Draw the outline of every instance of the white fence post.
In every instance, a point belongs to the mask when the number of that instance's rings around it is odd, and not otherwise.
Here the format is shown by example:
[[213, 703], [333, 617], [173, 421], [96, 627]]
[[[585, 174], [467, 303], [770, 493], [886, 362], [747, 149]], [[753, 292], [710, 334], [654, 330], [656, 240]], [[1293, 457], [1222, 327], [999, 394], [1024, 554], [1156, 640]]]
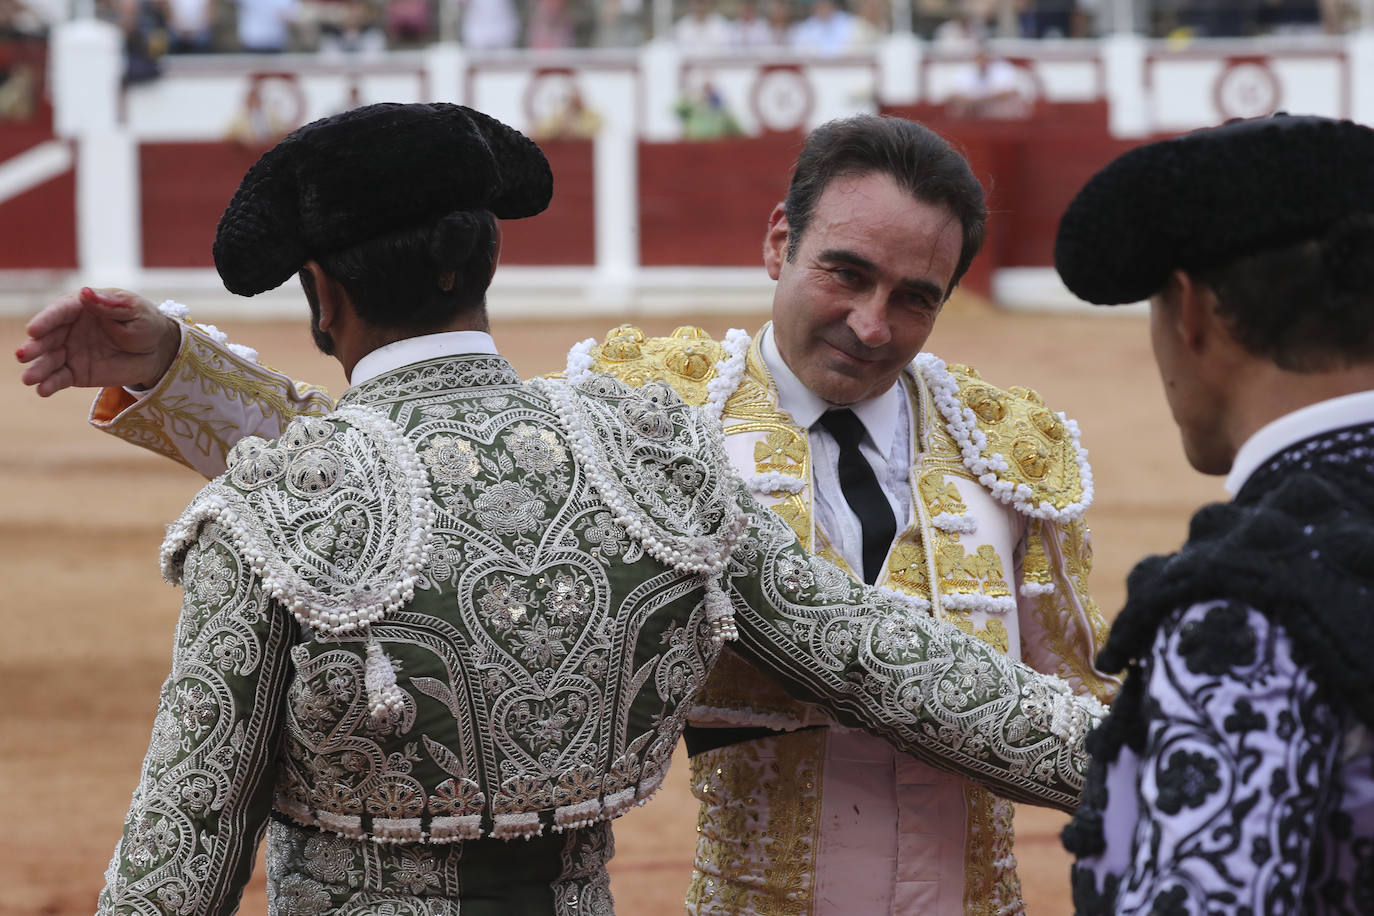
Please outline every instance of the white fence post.
[[119, 118], [123, 65], [122, 37], [118, 27], [90, 18], [60, 24], [54, 28], [51, 47], [54, 118], [57, 135], [76, 142], [77, 259], [81, 276], [104, 285], [136, 285], [141, 268], [141, 237], [138, 147], [135, 139]]

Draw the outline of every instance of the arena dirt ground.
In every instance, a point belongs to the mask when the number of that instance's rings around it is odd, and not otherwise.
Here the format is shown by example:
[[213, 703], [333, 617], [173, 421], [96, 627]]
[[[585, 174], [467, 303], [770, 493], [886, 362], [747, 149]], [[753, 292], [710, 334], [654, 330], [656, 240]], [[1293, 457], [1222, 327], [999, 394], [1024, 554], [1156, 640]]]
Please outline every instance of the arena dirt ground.
[[[0, 812], [8, 826], [0, 834], [0, 914], [7, 916], [90, 914], [145, 751], [158, 688], [166, 673], [179, 594], [158, 577], [157, 553], [163, 530], [199, 487], [197, 475], [89, 429], [84, 423], [89, 395], [70, 391], [43, 402], [18, 383], [16, 367], [0, 385], [0, 408], [12, 421], [0, 444], [0, 734]], [[956, 299], [947, 309], [928, 348], [946, 359], [974, 364], [994, 384], [1034, 386], [1054, 406], [1080, 421], [1095, 471], [1098, 500], [1089, 515], [1096, 543], [1095, 595], [1109, 617], [1121, 603], [1125, 574], [1138, 556], [1177, 547], [1193, 506], [1223, 496], [1219, 480], [1196, 475], [1183, 460], [1150, 357], [1146, 322], [1139, 317], [1030, 315], [1005, 313], [973, 299]], [[629, 916], [679, 912], [694, 845], [694, 807], [687, 788], [685, 760], [679, 759], [658, 799], [620, 819], [612, 871], [618, 911]], [[1030, 914], [1045, 916], [1068, 914], [1067, 858], [1057, 842], [1063, 814], [1025, 807], [1018, 816], [1017, 853]], [[345, 387], [337, 365], [312, 351], [303, 321], [266, 323], [218, 321], [233, 339], [258, 346], [266, 362], [339, 391]], [[557, 369], [570, 342], [606, 330], [604, 321], [501, 322], [498, 314], [494, 331], [503, 350], [526, 375]], [[717, 335], [732, 325], [753, 329], [764, 316], [683, 317], [641, 321], [647, 333], [666, 333], [679, 324], [700, 323]], [[261, 864], [240, 912], [265, 914]], [[21, 340], [22, 320], [2, 319], [0, 340], [11, 348]]]

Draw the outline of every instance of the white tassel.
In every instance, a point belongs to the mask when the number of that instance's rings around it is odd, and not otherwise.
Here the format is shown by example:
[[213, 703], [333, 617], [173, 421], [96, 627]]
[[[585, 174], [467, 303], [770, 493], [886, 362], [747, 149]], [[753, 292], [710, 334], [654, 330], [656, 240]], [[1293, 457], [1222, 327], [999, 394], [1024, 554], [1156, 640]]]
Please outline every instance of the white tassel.
[[367, 658], [365, 664], [365, 685], [369, 702], [369, 713], [374, 719], [382, 717], [391, 711], [399, 712], [404, 704], [402, 691], [396, 686], [396, 672], [393, 664], [374, 637], [367, 645]]
[[738, 633], [734, 620], [733, 607], [720, 582], [720, 574], [707, 581], [705, 600], [706, 615], [711, 627], [711, 639], [718, 644], [737, 639]]

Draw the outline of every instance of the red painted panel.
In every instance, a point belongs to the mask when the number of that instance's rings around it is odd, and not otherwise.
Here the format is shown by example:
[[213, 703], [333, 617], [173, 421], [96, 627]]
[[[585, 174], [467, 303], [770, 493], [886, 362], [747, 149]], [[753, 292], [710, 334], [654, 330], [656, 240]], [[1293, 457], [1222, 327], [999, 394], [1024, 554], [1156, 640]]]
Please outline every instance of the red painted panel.
[[761, 266], [762, 244], [770, 212], [786, 193], [788, 179], [803, 139], [800, 134], [772, 134], [755, 138], [679, 143], [641, 143], [639, 149], [641, 259], [644, 266]]
[[145, 266], [153, 268], [213, 267], [212, 245], [218, 222], [244, 174], [262, 152], [262, 148], [222, 142], [146, 143], [140, 146], [140, 164], [143, 260]]
[[63, 174], [26, 191], [0, 204], [0, 269], [74, 269], [77, 265], [75, 190], [75, 170], [69, 170]]
[[503, 240], [501, 264], [512, 265], [567, 266], [592, 266], [595, 262], [595, 226], [592, 142], [583, 140], [543, 140], [539, 142], [550, 163], [554, 178], [554, 193], [549, 208], [543, 213], [528, 219], [507, 221], [502, 224]]
[[[141, 145], [141, 180], [144, 265], [148, 267], [209, 267], [213, 265], [211, 250], [217, 223], [244, 174], [262, 153], [262, 148], [214, 142], [210, 143], [149, 143]], [[591, 143], [558, 141], [543, 144], [555, 175], [555, 195], [549, 210], [535, 218], [504, 223], [503, 264], [590, 265], [594, 262]]]
[[986, 292], [992, 271], [1000, 267], [1052, 266], [1053, 244], [1059, 220], [1074, 195], [1091, 176], [1112, 159], [1141, 142], [1117, 140], [1110, 135], [1106, 102], [1078, 103], [1038, 103], [1031, 118], [1024, 120], [968, 120], [948, 117], [943, 106], [923, 105], [889, 109], [887, 113], [919, 120], [964, 149], [977, 176], [987, 189], [990, 215], [986, 243], [964, 283], [975, 291]]

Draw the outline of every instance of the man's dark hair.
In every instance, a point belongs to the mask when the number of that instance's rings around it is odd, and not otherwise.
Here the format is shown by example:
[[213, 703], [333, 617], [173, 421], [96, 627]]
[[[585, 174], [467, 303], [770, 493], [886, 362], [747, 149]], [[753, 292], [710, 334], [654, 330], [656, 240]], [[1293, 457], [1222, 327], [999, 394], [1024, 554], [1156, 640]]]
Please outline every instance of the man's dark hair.
[[983, 190], [964, 157], [943, 138], [919, 123], [899, 118], [864, 115], [829, 122], [810, 134], [798, 159], [784, 204], [790, 231], [785, 257], [793, 261], [815, 207], [827, 186], [838, 177], [886, 174], [918, 201], [947, 208], [962, 227], [962, 241], [959, 261], [945, 295], [949, 295], [967, 270], [984, 239], [987, 212]]
[[1217, 294], [1219, 310], [1238, 342], [1253, 354], [1267, 358], [1283, 369], [1298, 372], [1317, 372], [1374, 362], [1374, 214], [1357, 214], [1338, 222], [1323, 237], [1248, 254], [1219, 267], [1189, 271]]
[[483, 308], [497, 251], [497, 230], [494, 216], [488, 210], [466, 210], [453, 212], [427, 225], [393, 232], [317, 258], [325, 273], [343, 287], [361, 319], [377, 327], [423, 332], [443, 327], [464, 311]]

